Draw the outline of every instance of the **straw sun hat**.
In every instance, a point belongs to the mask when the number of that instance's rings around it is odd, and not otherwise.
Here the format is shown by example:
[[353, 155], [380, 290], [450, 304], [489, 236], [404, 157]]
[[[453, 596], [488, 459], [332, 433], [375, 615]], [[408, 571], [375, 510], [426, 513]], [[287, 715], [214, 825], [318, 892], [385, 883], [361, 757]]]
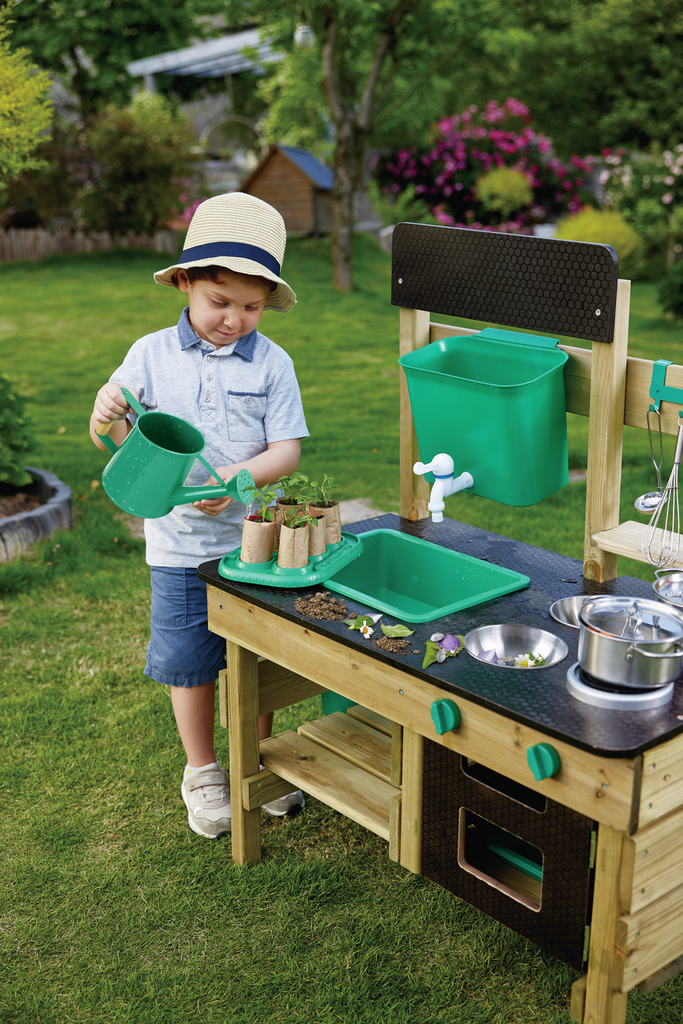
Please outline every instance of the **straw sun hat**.
[[286, 232], [283, 217], [272, 206], [254, 196], [239, 191], [216, 196], [202, 202], [193, 215], [178, 263], [154, 274], [157, 283], [173, 286], [173, 274], [182, 269], [215, 265], [243, 274], [260, 276], [276, 284], [276, 289], [269, 294], [264, 308], [285, 312], [292, 308], [296, 301], [295, 293], [280, 276], [286, 243]]

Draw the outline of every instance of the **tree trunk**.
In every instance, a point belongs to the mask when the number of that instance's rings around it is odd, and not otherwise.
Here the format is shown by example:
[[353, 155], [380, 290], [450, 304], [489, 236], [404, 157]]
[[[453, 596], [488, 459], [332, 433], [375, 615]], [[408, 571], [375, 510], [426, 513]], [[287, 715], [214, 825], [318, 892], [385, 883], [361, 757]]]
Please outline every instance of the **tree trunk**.
[[354, 127], [350, 120], [337, 124], [337, 135], [334, 165], [333, 206], [333, 221], [334, 225], [331, 240], [333, 271], [333, 286], [340, 291], [351, 291], [353, 287], [352, 265], [353, 205], [353, 196], [356, 179]]

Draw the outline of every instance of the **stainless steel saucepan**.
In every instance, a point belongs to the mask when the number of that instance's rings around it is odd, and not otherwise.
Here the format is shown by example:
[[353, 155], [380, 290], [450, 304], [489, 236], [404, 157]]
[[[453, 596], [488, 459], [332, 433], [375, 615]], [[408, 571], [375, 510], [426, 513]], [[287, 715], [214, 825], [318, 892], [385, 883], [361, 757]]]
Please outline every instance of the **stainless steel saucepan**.
[[677, 679], [683, 668], [683, 612], [657, 601], [623, 597], [601, 597], [585, 601], [579, 612], [580, 629], [578, 655], [581, 668], [598, 681], [620, 687], [645, 689], [663, 686]]

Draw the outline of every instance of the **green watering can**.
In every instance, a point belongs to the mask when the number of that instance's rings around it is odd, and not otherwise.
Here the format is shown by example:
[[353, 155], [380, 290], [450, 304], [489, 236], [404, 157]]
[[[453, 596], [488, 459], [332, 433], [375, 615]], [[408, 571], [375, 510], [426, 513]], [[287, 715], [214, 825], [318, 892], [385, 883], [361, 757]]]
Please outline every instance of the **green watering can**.
[[96, 431], [113, 457], [104, 469], [102, 481], [106, 494], [125, 512], [140, 517], [153, 519], [165, 516], [177, 505], [201, 500], [228, 496], [247, 505], [254, 499], [248, 490], [254, 487], [254, 481], [247, 469], [242, 469], [227, 483], [194, 487], [182, 486], [197, 458], [214, 478], [221, 479], [200, 453], [205, 449], [205, 440], [200, 431], [183, 419], [166, 413], [145, 411], [132, 393], [123, 386], [121, 391], [129, 405], [139, 415], [136, 424], [119, 447], [101, 430], [111, 425], [104, 424]]

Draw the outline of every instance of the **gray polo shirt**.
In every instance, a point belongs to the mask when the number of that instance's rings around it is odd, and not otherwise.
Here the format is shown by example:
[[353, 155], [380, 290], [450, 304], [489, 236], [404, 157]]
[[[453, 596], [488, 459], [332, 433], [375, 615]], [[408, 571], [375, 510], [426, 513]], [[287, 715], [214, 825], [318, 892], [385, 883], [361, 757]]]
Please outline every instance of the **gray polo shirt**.
[[[243, 462], [265, 451], [268, 443], [308, 436], [298, 384], [291, 358], [284, 350], [255, 330], [231, 345], [218, 348], [200, 338], [190, 324], [186, 307], [177, 325], [145, 336], [133, 344], [120, 367], [111, 375], [110, 380], [135, 390], [145, 410], [159, 410], [183, 418], [199, 429], [207, 442], [203, 456], [214, 468]], [[209, 517], [189, 505], [177, 506], [163, 518], [145, 520], [146, 558], [149, 565], [192, 568], [204, 561], [219, 557], [239, 546], [245, 506], [234, 500], [220, 516]], [[197, 461], [185, 482], [189, 486], [202, 485], [207, 478], [207, 470]]]

